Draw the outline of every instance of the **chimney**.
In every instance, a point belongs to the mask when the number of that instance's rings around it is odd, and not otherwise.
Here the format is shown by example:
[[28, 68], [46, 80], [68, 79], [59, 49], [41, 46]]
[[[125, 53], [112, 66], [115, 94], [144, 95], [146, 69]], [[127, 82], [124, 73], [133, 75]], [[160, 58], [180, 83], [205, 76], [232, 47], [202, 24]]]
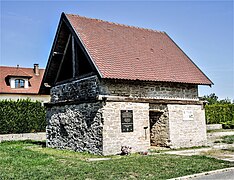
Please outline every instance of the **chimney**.
[[34, 69], [34, 74], [37, 75], [39, 75], [39, 64], [34, 64], [34, 68], [33, 71]]

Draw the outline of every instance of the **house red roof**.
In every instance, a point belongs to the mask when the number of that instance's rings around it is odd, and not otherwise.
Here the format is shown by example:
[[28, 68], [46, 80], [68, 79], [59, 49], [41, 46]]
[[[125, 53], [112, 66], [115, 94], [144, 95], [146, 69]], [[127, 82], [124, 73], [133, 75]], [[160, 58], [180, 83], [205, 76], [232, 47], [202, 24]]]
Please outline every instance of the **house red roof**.
[[102, 78], [114, 78], [120, 79], [156, 81], [173, 82], [199, 84], [209, 85], [213, 84], [209, 78], [205, 75], [177, 45], [166, 33], [152, 30], [129, 26], [88, 18], [70, 14], [65, 14], [72, 27], [75, 31], [100, 73]]
[[[25, 94], [38, 94], [40, 86], [44, 73], [44, 69], [39, 69], [39, 75], [35, 75], [34, 70], [33, 68], [14, 67], [0, 66], [0, 94], [3, 93]], [[10, 85], [9, 81], [9, 77], [22, 77], [27, 78], [29, 79], [30, 85], [28, 88], [11, 88]]]

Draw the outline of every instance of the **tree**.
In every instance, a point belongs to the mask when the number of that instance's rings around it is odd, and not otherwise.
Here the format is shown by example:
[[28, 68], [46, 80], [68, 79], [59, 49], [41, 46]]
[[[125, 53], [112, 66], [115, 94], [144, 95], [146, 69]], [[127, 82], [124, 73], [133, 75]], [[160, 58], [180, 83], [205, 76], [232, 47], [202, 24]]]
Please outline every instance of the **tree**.
[[[220, 100], [218, 100], [218, 96], [215, 95], [215, 93], [211, 93], [210, 95], [206, 95], [202, 97], [201, 96], [201, 100], [203, 100], [208, 101], [209, 105], [216, 104], [232, 104], [232, 103], [231, 99], [227, 98]], [[234, 99], [233, 102], [234, 104]]]
[[219, 104], [232, 104], [231, 99], [227, 98], [224, 99], [219, 101]]
[[215, 95], [215, 93], [211, 93], [210, 95], [206, 95], [200, 98], [203, 100], [204, 100], [208, 101], [209, 105], [213, 104], [217, 104], [218, 102], [218, 96]]

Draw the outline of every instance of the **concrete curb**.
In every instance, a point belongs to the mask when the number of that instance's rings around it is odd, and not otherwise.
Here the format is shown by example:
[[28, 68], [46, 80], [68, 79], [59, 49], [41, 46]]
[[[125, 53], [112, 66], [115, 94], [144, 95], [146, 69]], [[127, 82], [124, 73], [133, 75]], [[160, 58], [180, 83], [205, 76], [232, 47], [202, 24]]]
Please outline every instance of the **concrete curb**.
[[46, 133], [44, 132], [40, 132], [36, 133], [28, 133], [12, 134], [1, 134], [0, 137], [0, 144], [3, 141], [11, 141], [26, 140], [34, 140], [39, 141], [46, 140]]
[[185, 180], [193, 178], [198, 177], [209, 175], [221, 172], [224, 172], [234, 170], [234, 167], [230, 167], [232, 168], [227, 168], [215, 170], [201, 173], [194, 174], [180, 177], [173, 178], [171, 179], [167, 179], [170, 180]]

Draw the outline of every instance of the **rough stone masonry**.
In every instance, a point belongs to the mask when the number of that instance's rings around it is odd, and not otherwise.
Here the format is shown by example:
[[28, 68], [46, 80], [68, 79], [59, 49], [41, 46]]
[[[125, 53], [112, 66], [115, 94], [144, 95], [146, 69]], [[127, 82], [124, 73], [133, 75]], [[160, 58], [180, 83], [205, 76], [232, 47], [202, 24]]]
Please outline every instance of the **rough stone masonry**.
[[[206, 136], [204, 116], [204, 111], [201, 104], [197, 104], [197, 86], [195, 85], [172, 83], [169, 86], [165, 83], [110, 80], [106, 79], [101, 80], [94, 76], [62, 84], [51, 88], [51, 103], [48, 104], [47, 119], [48, 123], [47, 128], [47, 145], [50, 147], [65, 149], [71, 149], [77, 151], [87, 151], [91, 153], [105, 155], [116, 154], [120, 153], [122, 146], [131, 146], [133, 152], [146, 151], [152, 146], [183, 147], [205, 145], [206, 141]], [[195, 102], [193, 105], [189, 104], [178, 104], [174, 101], [170, 105], [170, 99], [190, 99], [190, 102]], [[132, 112], [132, 119], [127, 119], [126, 124], [122, 123], [122, 111]], [[169, 99], [163, 103], [158, 99]], [[123, 132], [123, 128], [127, 128], [127, 132]]]

